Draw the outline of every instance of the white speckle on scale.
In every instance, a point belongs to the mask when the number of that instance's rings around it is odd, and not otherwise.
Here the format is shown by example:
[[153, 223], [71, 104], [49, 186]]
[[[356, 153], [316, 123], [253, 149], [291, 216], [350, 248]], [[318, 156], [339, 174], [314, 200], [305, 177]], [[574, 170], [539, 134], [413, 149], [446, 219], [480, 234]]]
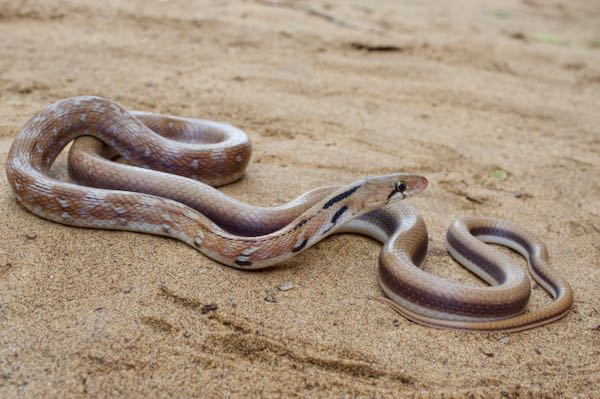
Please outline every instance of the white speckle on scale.
[[203, 239], [203, 233], [199, 230], [196, 235], [195, 239], [194, 240], [194, 244], [198, 247], [200, 247], [202, 245]]
[[245, 256], [249, 256], [256, 252], [259, 248], [259, 247], [254, 246], [256, 247], [250, 247], [242, 251], [241, 255]]
[[70, 204], [63, 198], [58, 196], [57, 201], [62, 208], [64, 209], [69, 208]]

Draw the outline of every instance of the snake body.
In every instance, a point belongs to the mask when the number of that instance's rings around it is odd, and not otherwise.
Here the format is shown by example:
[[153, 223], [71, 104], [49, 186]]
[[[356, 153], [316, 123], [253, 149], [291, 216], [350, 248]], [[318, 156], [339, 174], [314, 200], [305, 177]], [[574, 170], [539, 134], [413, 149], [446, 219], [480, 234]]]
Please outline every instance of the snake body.
[[[418, 268], [427, 253], [427, 231], [424, 221], [414, 208], [402, 200], [426, 189], [427, 181], [423, 176], [401, 173], [366, 178], [345, 186], [324, 187], [310, 191], [284, 205], [268, 208], [249, 205], [229, 197], [212, 187], [231, 183], [241, 178], [250, 158], [251, 146], [246, 134], [232, 126], [211, 121], [128, 111], [108, 100], [97, 97], [75, 97], [54, 103], [27, 122], [12, 144], [6, 163], [7, 176], [16, 198], [24, 207], [38, 216], [64, 224], [83, 227], [135, 231], [172, 237], [183, 241], [218, 262], [241, 269], [256, 269], [271, 266], [305, 250], [331, 234], [350, 232], [370, 236], [384, 244], [379, 261], [379, 281], [388, 298], [378, 298], [409, 319], [432, 327], [488, 332], [521, 330], [544, 324], [564, 316], [572, 305], [573, 295], [568, 283], [549, 266], [545, 246], [532, 235], [505, 221], [478, 217], [463, 218], [453, 225], [447, 235], [449, 252], [461, 263], [493, 287], [478, 287], [447, 282]], [[553, 296], [554, 301], [543, 308], [524, 314], [532, 290], [525, 272], [479, 240], [497, 243], [513, 248], [527, 258], [532, 276]], [[69, 174], [79, 184], [57, 180], [49, 175], [50, 166], [66, 145], [74, 140], [69, 155]], [[121, 156], [127, 163], [115, 162]]]

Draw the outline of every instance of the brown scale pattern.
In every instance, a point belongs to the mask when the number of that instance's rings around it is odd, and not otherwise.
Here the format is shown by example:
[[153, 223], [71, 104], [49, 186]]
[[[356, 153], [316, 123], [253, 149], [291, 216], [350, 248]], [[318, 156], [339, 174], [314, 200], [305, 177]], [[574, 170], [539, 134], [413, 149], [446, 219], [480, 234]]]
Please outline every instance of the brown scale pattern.
[[[248, 206], [223, 194], [209, 186], [229, 183], [241, 178], [250, 158], [251, 145], [246, 135], [232, 126], [210, 121], [127, 111], [111, 101], [96, 97], [75, 97], [52, 104], [28, 122], [14, 141], [7, 162], [7, 175], [19, 201], [37, 215], [65, 224], [85, 227], [128, 230], [170, 236], [188, 243], [214, 259], [231, 266], [255, 268], [265, 267], [294, 256], [293, 248], [305, 239], [309, 240], [307, 248], [336, 230], [329, 229], [323, 234], [335, 212], [344, 205], [351, 209], [338, 225], [384, 204], [400, 178], [414, 185], [421, 177], [398, 174], [355, 183], [348, 187], [331, 187], [314, 190], [283, 206], [268, 209]], [[77, 138], [70, 155], [70, 175], [81, 184], [71, 184], [52, 179], [46, 172], [65, 145]], [[323, 209], [323, 204], [349, 188], [361, 186], [359, 192], [327, 209]], [[131, 165], [119, 164], [106, 159], [117, 154], [121, 156]]]
[[[248, 205], [227, 196], [212, 187], [235, 181], [242, 176], [250, 158], [251, 145], [246, 135], [234, 127], [215, 122], [128, 111], [105, 99], [94, 97], [76, 97], [52, 104], [28, 122], [13, 143], [6, 164], [8, 179], [19, 202], [36, 215], [64, 224], [87, 227], [136, 231], [172, 237], [183, 241], [223, 264], [243, 268], [263, 268], [282, 261], [308, 248], [329, 235], [341, 232], [353, 232], [371, 236], [385, 244], [380, 257], [379, 278], [385, 293], [394, 301], [380, 299], [411, 320], [434, 327], [474, 331], [516, 331], [548, 323], [565, 315], [574, 301], [570, 285], [548, 266], [546, 248], [532, 236], [515, 226], [496, 219], [472, 217], [458, 220], [448, 232], [451, 253], [461, 262], [475, 264], [475, 273], [497, 287], [485, 288], [448, 283], [419, 269], [427, 250], [427, 231], [423, 220], [413, 208], [397, 201], [419, 193], [427, 186], [426, 178], [410, 174], [396, 174], [363, 179], [345, 187], [333, 186], [313, 190], [280, 207], [264, 208]], [[526, 308], [531, 289], [526, 274], [472, 236], [507, 239], [502, 245], [522, 247], [534, 276], [555, 299], [552, 303], [535, 311], [520, 315]], [[69, 174], [79, 185], [55, 180], [48, 175], [48, 170], [62, 149], [75, 138], [69, 157]], [[112, 162], [117, 155], [123, 157], [128, 164]]]

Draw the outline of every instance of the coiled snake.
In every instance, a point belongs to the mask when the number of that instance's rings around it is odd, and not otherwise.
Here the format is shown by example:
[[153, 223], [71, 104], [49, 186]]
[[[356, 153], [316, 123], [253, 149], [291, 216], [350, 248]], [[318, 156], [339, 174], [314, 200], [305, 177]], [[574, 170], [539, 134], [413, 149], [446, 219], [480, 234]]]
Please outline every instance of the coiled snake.
[[[349, 232], [370, 236], [384, 244], [379, 261], [379, 281], [388, 298], [378, 298], [409, 319], [428, 326], [481, 332], [517, 331], [545, 324], [564, 316], [572, 305], [573, 295], [569, 284], [549, 266], [546, 246], [530, 234], [508, 222], [486, 217], [467, 217], [456, 222], [447, 233], [448, 250], [454, 258], [492, 286], [480, 287], [448, 282], [419, 269], [427, 251], [427, 230], [422, 218], [404, 199], [419, 193], [427, 187], [427, 180], [422, 176], [400, 173], [363, 179], [346, 186], [331, 186], [313, 190], [284, 205], [268, 208], [249, 205], [233, 199], [212, 187], [231, 183], [241, 178], [250, 158], [251, 143], [243, 132], [229, 125], [210, 121], [127, 111], [111, 101], [97, 97], [75, 97], [54, 103], [27, 122], [12, 144], [6, 164], [7, 176], [16, 198], [28, 210], [41, 217], [64, 224], [92, 228], [127, 230], [167, 236], [179, 239], [220, 263], [242, 269], [264, 268], [283, 261], [308, 248], [331, 234]], [[528, 260], [530, 272], [538, 283], [552, 295], [554, 302], [525, 314], [531, 290], [527, 273], [481, 241], [502, 244], [519, 252]], [[69, 174], [80, 184], [61, 181], [48, 176], [50, 167], [63, 148], [74, 139], [69, 155]], [[112, 161], [117, 156], [124, 158], [128, 164]]]

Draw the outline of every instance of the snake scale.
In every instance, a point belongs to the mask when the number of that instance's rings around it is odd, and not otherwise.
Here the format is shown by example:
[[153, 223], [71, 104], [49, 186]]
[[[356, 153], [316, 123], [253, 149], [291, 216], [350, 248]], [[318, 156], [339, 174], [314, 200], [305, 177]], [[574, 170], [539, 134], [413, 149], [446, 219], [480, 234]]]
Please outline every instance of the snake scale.
[[[378, 279], [387, 298], [376, 298], [414, 322], [433, 327], [482, 332], [512, 332], [543, 325], [564, 316], [572, 306], [573, 294], [569, 284], [549, 265], [546, 247], [535, 236], [507, 221], [486, 217], [469, 216], [456, 221], [447, 232], [447, 249], [456, 260], [491, 286], [484, 287], [448, 282], [421, 269], [427, 250], [428, 236], [424, 221], [415, 209], [403, 200], [419, 193], [427, 187], [427, 178], [418, 175], [403, 173], [364, 178], [345, 186], [331, 186], [314, 189], [283, 205], [268, 208], [249, 205], [228, 196], [214, 188], [240, 180], [250, 159], [251, 145], [245, 133], [235, 127], [217, 122], [126, 110], [108, 99], [86, 96], [66, 99], [54, 103], [29, 120], [14, 140], [6, 162], [7, 176], [17, 201], [34, 214], [54, 222], [81, 227], [136, 231], [179, 239], [220, 263], [241, 269], [259, 269], [279, 263], [307, 249], [329, 235], [340, 233], [357, 233], [371, 237], [383, 244], [379, 260]], [[553, 298], [552, 303], [526, 313], [531, 287], [526, 271], [483, 242], [500, 244], [515, 250], [527, 259], [531, 275]], [[61, 181], [50, 176], [49, 169], [60, 152], [73, 140], [69, 155], [69, 174], [74, 182]]]

